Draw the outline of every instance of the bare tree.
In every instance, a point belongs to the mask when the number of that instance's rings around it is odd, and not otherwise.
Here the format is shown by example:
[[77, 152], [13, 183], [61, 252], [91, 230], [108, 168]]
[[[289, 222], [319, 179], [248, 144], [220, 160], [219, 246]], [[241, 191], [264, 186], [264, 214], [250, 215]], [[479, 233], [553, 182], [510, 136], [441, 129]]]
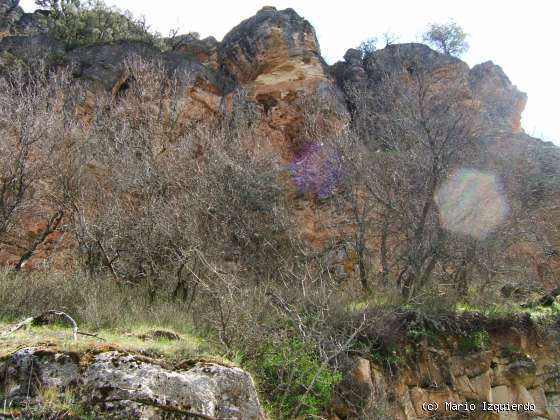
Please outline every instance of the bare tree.
[[53, 177], [52, 162], [64, 147], [65, 124], [62, 116], [66, 101], [64, 93], [68, 86], [69, 82], [66, 72], [50, 73], [44, 66], [40, 65], [33, 69], [22, 67], [14, 67], [0, 78], [0, 153], [2, 157], [0, 164], [0, 242], [9, 240], [13, 235], [15, 225], [21, 225], [24, 215], [46, 219], [44, 231], [36, 236], [29, 246], [19, 244], [22, 254], [16, 266], [17, 270], [29, 259], [50, 233], [57, 229], [62, 218], [63, 208], [61, 201], [54, 198], [57, 194], [45, 187], [48, 182]]
[[[373, 89], [349, 90], [354, 107], [354, 132], [346, 161], [355, 167], [353, 182], [362, 195], [362, 212], [355, 219], [358, 233], [366, 229], [371, 233], [380, 231], [380, 254], [382, 278], [386, 278], [389, 269], [405, 295], [409, 298], [425, 285], [444, 256], [449, 234], [441, 227], [434, 197], [438, 186], [457, 165], [467, 160], [469, 150], [473, 150], [480, 132], [476, 108], [467, 90], [459, 83], [448, 78], [442, 79], [418, 68], [414, 74], [389, 74]], [[356, 204], [358, 195], [353, 193], [352, 200]]]

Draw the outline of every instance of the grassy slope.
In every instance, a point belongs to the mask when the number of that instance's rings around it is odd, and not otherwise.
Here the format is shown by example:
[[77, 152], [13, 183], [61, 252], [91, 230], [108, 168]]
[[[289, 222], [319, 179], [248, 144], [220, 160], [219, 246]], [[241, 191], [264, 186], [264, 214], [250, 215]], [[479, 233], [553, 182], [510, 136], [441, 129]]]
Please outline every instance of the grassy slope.
[[[91, 350], [115, 349], [173, 362], [188, 359], [202, 358], [207, 359], [212, 352], [210, 346], [206, 341], [190, 332], [188, 328], [179, 331], [170, 329], [166, 326], [146, 325], [132, 325], [128, 328], [102, 329], [95, 332], [103, 340], [93, 337], [79, 335], [77, 341], [73, 340], [71, 327], [60, 324], [40, 326], [31, 326], [18, 331], [0, 339], [0, 359], [5, 357], [24, 347], [44, 347], [59, 351], [82, 353]], [[165, 331], [172, 332], [178, 335], [179, 339], [154, 338], [150, 336], [155, 331]], [[0, 331], [7, 330], [15, 324], [4, 321], [0, 321]], [[227, 362], [221, 358], [215, 357], [216, 361]]]

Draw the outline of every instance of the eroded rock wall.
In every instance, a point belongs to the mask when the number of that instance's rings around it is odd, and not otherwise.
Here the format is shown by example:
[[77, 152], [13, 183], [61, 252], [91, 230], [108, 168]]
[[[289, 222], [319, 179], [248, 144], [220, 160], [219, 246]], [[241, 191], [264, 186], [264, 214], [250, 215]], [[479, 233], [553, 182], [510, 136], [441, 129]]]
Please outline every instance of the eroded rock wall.
[[[397, 367], [359, 357], [354, 358], [340, 387], [334, 406], [335, 418], [349, 419], [389, 418], [399, 420], [408, 420], [428, 418], [464, 418], [512, 420], [519, 419], [560, 419], [560, 354], [556, 351], [560, 342], [558, 333], [550, 333], [543, 336], [514, 327], [490, 335], [491, 344], [488, 348], [475, 351], [461, 350], [459, 344], [464, 337], [446, 337], [448, 345], [440, 347], [423, 342], [414, 345], [412, 356]], [[514, 404], [518, 404], [529, 410], [514, 409]]]
[[[321, 143], [324, 137], [335, 137], [347, 127], [351, 119], [352, 99], [343, 93], [349, 85], [364, 85], [373, 90], [386, 74], [399, 73], [404, 80], [413, 78], [420, 70], [441, 80], [443, 90], [447, 81], [464, 86], [465, 99], [475, 103], [493, 133], [484, 139], [484, 157], [489, 161], [527, 161], [532, 158], [524, 151], [531, 149], [540, 156], [548, 155], [548, 145], [543, 145], [521, 132], [520, 119], [527, 97], [514, 86], [500, 67], [489, 61], [471, 68], [460, 59], [439, 53], [422, 44], [413, 43], [389, 45], [364, 58], [359, 50], [349, 49], [343, 60], [330, 67], [324, 62], [315, 32], [311, 24], [292, 9], [278, 10], [273, 7], [265, 7], [230, 31], [221, 42], [211, 37], [201, 40], [188, 35], [168, 40], [170, 51], [162, 52], [142, 42], [120, 42], [94, 45], [67, 50], [63, 42], [51, 38], [26, 22], [35, 22], [40, 13], [24, 14], [16, 0], [0, 0], [0, 57], [0, 71], [19, 61], [34, 65], [40, 59], [52, 66], [71, 66], [74, 77], [91, 82], [90, 100], [101, 90], [116, 95], [134, 79], [126, 71], [125, 61], [131, 56], [162, 63], [169, 72], [181, 75], [184, 112], [180, 119], [185, 123], [204, 121], [222, 110], [232, 109], [235, 95], [242, 92], [257, 108], [257, 125], [262, 135], [258, 149], [275, 157], [279, 167], [288, 168], [308, 144]], [[286, 172], [285, 190], [293, 203], [305, 239], [318, 251], [339, 241], [327, 226], [334, 216], [321, 207], [298, 195], [296, 181]], [[0, 249], [0, 263], [11, 265], [37, 236], [32, 229], [45, 220], [37, 212], [16, 228], [17, 247]], [[310, 135], [304, 124], [305, 107], [315, 112], [315, 127], [321, 129]], [[39, 265], [50, 253], [42, 244], [28, 263], [29, 268]], [[542, 250], [533, 247], [530, 258], [536, 261], [536, 266], [551, 265]], [[527, 177], [539, 178], [548, 169], [536, 161]], [[313, 104], [302, 103], [309, 92], [315, 95]], [[92, 105], [84, 103], [84, 114], [91, 113]], [[560, 242], [546, 239], [552, 247], [560, 246]], [[542, 200], [544, 209], [549, 201]], [[340, 264], [351, 264], [347, 259]]]

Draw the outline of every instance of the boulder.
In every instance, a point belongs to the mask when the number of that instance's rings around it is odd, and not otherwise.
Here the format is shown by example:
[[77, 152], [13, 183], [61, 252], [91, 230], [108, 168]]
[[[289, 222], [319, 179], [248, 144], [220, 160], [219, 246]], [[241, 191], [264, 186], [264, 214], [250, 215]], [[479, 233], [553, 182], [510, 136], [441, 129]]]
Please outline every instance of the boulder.
[[202, 64], [207, 65], [216, 70], [219, 68], [218, 54], [219, 42], [212, 36], [202, 39], [200, 39], [190, 34], [186, 35], [180, 36], [175, 39], [167, 41], [173, 51], [192, 57]]
[[453, 386], [457, 391], [462, 396], [469, 400], [478, 400], [478, 395], [473, 386], [470, 380], [467, 376], [463, 375], [455, 379]]
[[0, 38], [6, 35], [23, 34], [29, 35], [38, 33], [44, 31], [45, 26], [43, 18], [47, 16], [44, 11], [39, 10], [34, 13], [25, 13], [19, 5], [19, 0], [0, 0]]
[[156, 419], [172, 413], [184, 416], [190, 413], [217, 418], [257, 420], [265, 418], [251, 376], [239, 368], [206, 363], [200, 363], [188, 370], [176, 369], [151, 359], [117, 351], [105, 351], [94, 356], [81, 354], [51, 351], [33, 348], [26, 348], [18, 351], [0, 364], [0, 391], [9, 406], [24, 402], [39, 406], [41, 402], [39, 390], [45, 387], [54, 387], [60, 389], [73, 388], [86, 409], [96, 410], [98, 418], [123, 418]]
[[472, 387], [473, 392], [476, 397], [475, 399], [479, 401], [485, 401], [490, 402], [492, 401], [491, 384], [490, 375], [488, 371], [476, 377], [470, 379], [470, 383]]
[[[416, 413], [417, 418], [427, 418], [432, 417], [436, 412], [439, 414], [445, 414], [446, 403], [460, 403], [461, 401], [456, 393], [451, 389], [447, 387], [444, 387], [440, 389], [428, 389], [417, 387], [410, 388], [410, 397]], [[426, 411], [424, 408], [424, 403], [432, 403], [437, 404], [437, 409], [433, 412]]]
[[529, 387], [533, 385], [535, 381], [536, 377], [536, 369], [537, 371], [535, 361], [528, 357], [521, 360], [517, 360], [510, 364], [505, 368], [504, 375], [512, 384], [521, 384]]
[[14, 353], [11, 357], [0, 363], [0, 393], [6, 401], [22, 402], [29, 396], [35, 396], [39, 387], [50, 386], [61, 388], [78, 385], [79, 379], [79, 363], [73, 354], [52, 352], [42, 349], [24, 348]]
[[362, 63], [360, 52], [354, 49], [348, 50], [344, 57], [345, 62], [339, 62], [330, 68], [335, 75], [338, 83], [341, 87], [349, 83], [363, 82], [367, 73], [367, 80], [373, 85], [377, 84], [386, 74], [399, 74], [406, 78], [420, 72], [430, 75], [436, 80], [442, 80], [453, 81], [464, 84], [470, 95], [479, 106], [483, 115], [496, 134], [505, 133], [521, 133], [521, 115], [527, 100], [527, 95], [516, 88], [499, 66], [490, 61], [477, 65], [470, 69], [466, 63], [455, 57], [435, 51], [423, 44], [412, 43], [390, 45], [374, 52]]
[[531, 395], [531, 397], [534, 402], [536, 407], [536, 411], [545, 417], [549, 415], [548, 411], [547, 402], [547, 398], [543, 388], [541, 387], [537, 387], [527, 390]]
[[[343, 418], [357, 418], [362, 411], [372, 407], [375, 403], [377, 394], [383, 393], [383, 386], [380, 382], [374, 385], [370, 362], [366, 359], [358, 357], [349, 362], [348, 372], [338, 386], [334, 394], [333, 403], [333, 411], [339, 416]], [[383, 379], [381, 375], [376, 375], [376, 379]]]
[[549, 413], [551, 419], [556, 419], [560, 418], [560, 394], [554, 394], [552, 395], [548, 395], [547, 398], [547, 409]]
[[11, 33], [14, 29], [16, 23], [21, 18], [23, 14], [23, 10], [19, 6], [19, 0], [0, 0], [0, 33]]
[[273, 7], [264, 7], [254, 16], [244, 21], [230, 31], [224, 38], [219, 49], [220, 60], [224, 68], [238, 80], [243, 83], [254, 82], [259, 85], [271, 85], [294, 82], [301, 82], [306, 79], [315, 78], [325, 78], [325, 65], [321, 57], [319, 46], [314, 29], [308, 21], [302, 18], [292, 9], [278, 11]]
[[218, 418], [243, 419], [262, 419], [262, 414], [255, 388], [250, 375], [238, 368], [230, 368], [214, 364], [202, 364], [184, 372], [167, 369], [152, 363], [148, 363], [132, 355], [127, 355], [116, 352], [98, 354], [84, 374], [83, 393], [91, 398], [91, 402], [106, 412], [116, 411], [125, 412], [136, 418], [147, 418], [144, 414], [146, 408], [171, 411], [168, 407]]
[[452, 375], [456, 377], [464, 375], [470, 377], [474, 377], [482, 374], [490, 369], [493, 355], [492, 351], [483, 351], [475, 354], [463, 356], [462, 355], [452, 356], [449, 359], [449, 365]]
[[334, 75], [339, 85], [342, 89], [347, 89], [350, 85], [357, 86], [364, 85], [367, 81], [367, 76], [362, 59], [362, 52], [356, 49], [349, 49], [344, 56], [345, 61], [336, 63], [331, 67], [331, 71]]

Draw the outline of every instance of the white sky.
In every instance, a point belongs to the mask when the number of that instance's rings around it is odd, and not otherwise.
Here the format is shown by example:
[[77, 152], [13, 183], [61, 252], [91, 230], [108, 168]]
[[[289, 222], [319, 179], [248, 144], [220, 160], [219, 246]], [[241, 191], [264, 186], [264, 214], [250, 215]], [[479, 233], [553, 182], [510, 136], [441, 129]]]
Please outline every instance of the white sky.
[[[192, 31], [199, 32], [203, 38], [212, 35], [219, 40], [232, 28], [243, 20], [253, 15], [264, 5], [272, 5], [280, 9], [291, 7], [312, 23], [316, 30], [324, 58], [330, 63], [340, 60], [347, 49], [358, 45], [362, 40], [389, 31], [398, 35], [400, 42], [416, 41], [430, 22], [445, 22], [452, 18], [469, 33], [470, 50], [463, 58], [471, 66], [489, 59], [501, 66], [514, 84], [529, 95], [529, 101], [523, 116], [523, 127], [527, 133], [560, 144], [560, 119], [555, 104], [560, 100], [559, 74], [560, 64], [558, 49], [560, 34], [558, 2], [551, 0], [534, 0], [530, 1], [512, 0], [424, 0], [420, 1], [390, 0], [386, 1], [360, 0], [333, 1], [323, 0], [242, 0], [237, 1], [199, 0], [194, 1], [178, 0], [106, 0], [106, 3], [130, 11], [137, 17], [144, 15], [151, 28], [167, 36], [171, 28], [179, 28], [181, 33]], [[20, 5], [27, 11], [32, 11], [36, 8], [33, 0], [21, 0]]]

